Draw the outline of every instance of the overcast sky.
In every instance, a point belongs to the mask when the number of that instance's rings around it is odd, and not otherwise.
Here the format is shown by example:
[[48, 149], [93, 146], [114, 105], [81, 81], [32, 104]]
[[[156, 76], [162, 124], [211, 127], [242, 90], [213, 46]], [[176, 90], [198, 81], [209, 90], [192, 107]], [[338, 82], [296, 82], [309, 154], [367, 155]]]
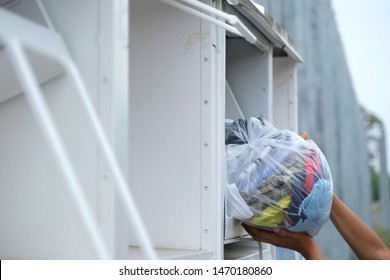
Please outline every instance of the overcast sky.
[[387, 166], [390, 171], [390, 70], [390, 0], [332, 0], [333, 6], [341, 35], [357, 97], [360, 103], [367, 109], [381, 119], [385, 126], [387, 142]]

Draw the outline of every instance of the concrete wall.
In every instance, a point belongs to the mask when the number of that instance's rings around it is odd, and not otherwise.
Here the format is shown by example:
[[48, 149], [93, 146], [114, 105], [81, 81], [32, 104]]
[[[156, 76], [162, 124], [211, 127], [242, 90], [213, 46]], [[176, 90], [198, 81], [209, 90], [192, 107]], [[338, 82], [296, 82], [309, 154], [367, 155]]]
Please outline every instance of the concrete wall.
[[[371, 199], [366, 142], [364, 127], [341, 41], [330, 0], [296, 0], [292, 1], [280, 0], [255, 0], [259, 4], [263, 5], [288, 33], [293, 39], [299, 52], [305, 60], [298, 70], [298, 115], [299, 131], [306, 131], [319, 146], [327, 157], [332, 171], [335, 193], [357, 214], [370, 226], [372, 225], [371, 216]], [[352, 252], [330, 222], [316, 236], [326, 259], [348, 259], [352, 257]]]

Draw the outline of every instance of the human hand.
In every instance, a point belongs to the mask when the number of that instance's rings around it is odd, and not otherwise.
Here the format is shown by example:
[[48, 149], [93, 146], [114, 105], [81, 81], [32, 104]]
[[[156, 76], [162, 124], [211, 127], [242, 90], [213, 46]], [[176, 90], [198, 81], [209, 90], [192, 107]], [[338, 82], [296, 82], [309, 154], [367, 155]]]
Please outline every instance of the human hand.
[[242, 224], [243, 228], [251, 235], [254, 240], [271, 244], [275, 246], [281, 247], [293, 250], [298, 252], [302, 254], [304, 258], [308, 260], [323, 259], [321, 252], [313, 237], [307, 234], [303, 233], [290, 232], [290, 231], [276, 227], [272, 232], [260, 229], [246, 224]]

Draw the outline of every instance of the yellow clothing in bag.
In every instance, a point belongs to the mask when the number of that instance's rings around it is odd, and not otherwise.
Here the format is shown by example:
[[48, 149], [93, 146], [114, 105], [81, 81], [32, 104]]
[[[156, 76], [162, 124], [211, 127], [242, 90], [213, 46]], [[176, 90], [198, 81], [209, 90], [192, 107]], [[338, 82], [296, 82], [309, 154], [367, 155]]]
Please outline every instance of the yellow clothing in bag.
[[278, 202], [279, 209], [274, 208], [273, 206], [269, 206], [263, 210], [262, 214], [258, 216], [253, 217], [250, 221], [251, 223], [256, 224], [260, 224], [265, 226], [274, 227], [278, 226], [284, 219], [284, 215], [280, 209], [282, 209], [287, 208], [290, 202], [291, 198], [291, 196], [287, 196], [283, 198]]

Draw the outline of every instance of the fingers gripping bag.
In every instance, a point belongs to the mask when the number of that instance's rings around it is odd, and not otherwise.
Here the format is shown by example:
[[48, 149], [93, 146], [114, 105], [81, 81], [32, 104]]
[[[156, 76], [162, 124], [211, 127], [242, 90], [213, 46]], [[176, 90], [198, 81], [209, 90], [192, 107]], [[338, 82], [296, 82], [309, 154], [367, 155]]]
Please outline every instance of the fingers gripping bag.
[[331, 173], [326, 159], [314, 141], [304, 139], [292, 131], [277, 129], [269, 122], [263, 118], [250, 118], [233, 121], [226, 121], [225, 128], [225, 136], [228, 184], [227, 191], [227, 215], [243, 221], [251, 225], [263, 228], [281, 227], [296, 232], [304, 232], [313, 236], [317, 234], [320, 228], [328, 221], [332, 202], [333, 188]]

